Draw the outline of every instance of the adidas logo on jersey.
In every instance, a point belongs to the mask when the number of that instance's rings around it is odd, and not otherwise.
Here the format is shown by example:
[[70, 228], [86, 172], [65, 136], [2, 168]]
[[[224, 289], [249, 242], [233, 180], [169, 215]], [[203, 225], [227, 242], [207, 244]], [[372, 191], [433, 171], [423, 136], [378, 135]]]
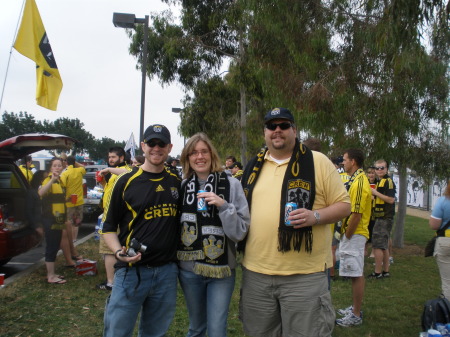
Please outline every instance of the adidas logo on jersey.
[[156, 192], [160, 192], [165, 191], [163, 187], [160, 185], [156, 188]]

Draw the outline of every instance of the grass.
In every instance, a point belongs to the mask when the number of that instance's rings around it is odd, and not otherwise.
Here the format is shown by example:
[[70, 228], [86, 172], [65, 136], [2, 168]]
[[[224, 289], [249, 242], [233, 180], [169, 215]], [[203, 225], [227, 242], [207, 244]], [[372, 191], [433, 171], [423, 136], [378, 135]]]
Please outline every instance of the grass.
[[[108, 293], [95, 290], [94, 286], [104, 280], [104, 268], [101, 258], [97, 253], [98, 243], [91, 239], [79, 247], [80, 253], [98, 261], [99, 274], [95, 276], [76, 276], [74, 272], [63, 268], [64, 262], [59, 256], [57, 262], [58, 272], [66, 276], [68, 283], [64, 285], [48, 285], [45, 281], [45, 267], [43, 266], [33, 273], [18, 280], [0, 291], [0, 336], [6, 337], [21, 336], [102, 336], [104, 304]], [[420, 319], [424, 302], [429, 299], [437, 297], [440, 293], [440, 280], [438, 271], [434, 258], [423, 258], [423, 247], [433, 233], [428, 227], [427, 220], [407, 216], [405, 227], [405, 248], [394, 249], [395, 262], [391, 267], [391, 278], [383, 280], [367, 280], [363, 307], [364, 313], [364, 324], [358, 327], [348, 328], [336, 327], [332, 335], [336, 337], [354, 337], [417, 336], [421, 330]], [[238, 316], [239, 291], [241, 274], [238, 268], [236, 286], [230, 309], [228, 333], [230, 337], [245, 337]], [[168, 337], [179, 337], [186, 335], [188, 323], [187, 313], [181, 290], [179, 290], [176, 316], [168, 332]], [[347, 281], [334, 281], [331, 290], [334, 308], [346, 307], [351, 304], [351, 283]], [[365, 275], [373, 271], [373, 259], [366, 259]]]

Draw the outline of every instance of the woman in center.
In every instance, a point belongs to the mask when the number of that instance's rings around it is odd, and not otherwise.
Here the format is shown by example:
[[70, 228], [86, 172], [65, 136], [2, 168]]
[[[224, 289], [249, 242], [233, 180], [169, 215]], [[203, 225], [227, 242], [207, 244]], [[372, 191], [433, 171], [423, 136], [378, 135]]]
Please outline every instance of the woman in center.
[[[205, 133], [197, 133], [189, 139], [181, 154], [181, 161], [184, 178], [181, 191], [182, 195], [181, 216], [181, 243], [178, 253], [180, 268], [179, 277], [187, 305], [190, 323], [187, 337], [204, 337], [207, 332], [209, 337], [222, 337], [227, 336], [227, 324], [228, 310], [235, 284], [236, 252], [236, 243], [244, 239], [248, 231], [250, 216], [247, 202], [240, 182], [222, 169], [221, 161], [215, 148]], [[198, 210], [203, 201], [207, 205], [202, 210]]]

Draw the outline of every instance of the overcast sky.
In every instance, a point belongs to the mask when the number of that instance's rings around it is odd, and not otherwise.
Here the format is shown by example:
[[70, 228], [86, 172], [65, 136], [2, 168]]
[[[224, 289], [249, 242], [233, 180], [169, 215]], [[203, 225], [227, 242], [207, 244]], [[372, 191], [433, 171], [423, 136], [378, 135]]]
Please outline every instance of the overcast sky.
[[[136, 59], [128, 53], [130, 41], [124, 29], [114, 27], [112, 20], [113, 12], [133, 13], [140, 19], [152, 12], [160, 12], [168, 7], [159, 0], [36, 0], [37, 5], [53, 51], [63, 83], [57, 111], [52, 111], [38, 106], [35, 99], [36, 75], [34, 62], [12, 49], [12, 53], [0, 113], [26, 111], [40, 121], [46, 119], [52, 121], [61, 117], [80, 120], [87, 131], [97, 138], [107, 137], [120, 141], [126, 141], [133, 131], [136, 142], [139, 142], [140, 101], [141, 93], [141, 72], [136, 67]], [[180, 121], [179, 115], [171, 112], [172, 107], [181, 107], [181, 100], [184, 95], [178, 83], [162, 88], [155, 79], [150, 82], [147, 78], [144, 131], [149, 124], [162, 123], [169, 128], [174, 146], [171, 155], [180, 154], [183, 146], [183, 140], [177, 131]], [[2, 88], [5, 80], [8, 58], [21, 14], [23, 0], [0, 0], [0, 88]]]

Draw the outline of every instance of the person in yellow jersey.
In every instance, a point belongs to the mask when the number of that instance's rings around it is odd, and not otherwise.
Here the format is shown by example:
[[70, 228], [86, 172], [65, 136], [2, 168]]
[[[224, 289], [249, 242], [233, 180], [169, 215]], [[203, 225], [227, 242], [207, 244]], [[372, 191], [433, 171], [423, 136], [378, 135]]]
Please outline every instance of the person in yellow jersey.
[[[114, 284], [105, 308], [103, 337], [118, 337], [133, 336], [134, 329], [138, 331], [138, 336], [165, 336], [175, 313], [177, 298], [177, 280], [178, 276], [177, 255], [177, 246], [180, 240], [179, 206], [181, 199], [179, 192], [181, 180], [178, 176], [165, 168], [165, 162], [173, 146], [169, 130], [163, 124], [154, 124], [147, 128], [142, 138], [141, 149], [145, 157], [144, 164], [118, 177], [114, 185], [101, 234], [117, 259], [115, 267]], [[139, 323], [136, 329], [135, 324], [139, 316]]]
[[[299, 143], [292, 113], [287, 108], [275, 108], [265, 115], [264, 135], [266, 147], [248, 163], [241, 181], [248, 201], [251, 213], [249, 232], [244, 246], [240, 246], [240, 250], [244, 251], [241, 308], [241, 315], [245, 333], [253, 337], [307, 336], [331, 336], [335, 323], [335, 314], [328, 285], [327, 269], [332, 266], [330, 224], [346, 217], [350, 214], [350, 199], [333, 164], [324, 154], [311, 150]], [[285, 215], [285, 203], [295, 203], [298, 208]]]
[[[335, 265], [337, 270], [339, 269], [339, 265], [336, 260], [336, 254], [340, 239], [340, 235], [342, 223], [342, 219], [336, 223], [332, 225], [332, 236], [333, 234], [332, 243], [332, 248], [333, 266], [329, 269], [330, 281], [338, 279], [338, 278], [335, 274]], [[340, 176], [342, 183], [344, 184], [348, 182], [350, 178], [343, 168], [343, 156], [337, 156], [339, 157], [331, 158], [331, 160]]]
[[[43, 225], [45, 236], [46, 245], [45, 250], [45, 261], [47, 272], [47, 282], [50, 284], [63, 284], [67, 282], [62, 275], [57, 275], [55, 269], [55, 261], [60, 246], [64, 247], [63, 242], [67, 241], [66, 228], [66, 213], [64, 187], [60, 181], [60, 175], [63, 168], [61, 158], [53, 158], [50, 163], [49, 175], [42, 182], [37, 192], [42, 201], [42, 216], [41, 220]], [[70, 263], [74, 266], [73, 261], [65, 255], [66, 259], [66, 263]]]
[[230, 167], [232, 176], [240, 181], [243, 174], [243, 167], [241, 163], [240, 162], [236, 162]]
[[29, 155], [26, 156], [26, 157], [21, 160], [21, 164], [19, 167], [21, 171], [30, 184], [33, 176], [33, 172], [31, 168], [32, 164], [32, 157]]
[[383, 159], [375, 161], [375, 171], [378, 178], [378, 181], [375, 189], [372, 189], [372, 194], [375, 198], [375, 205], [373, 209], [375, 220], [372, 237], [372, 245], [375, 258], [375, 271], [369, 275], [369, 278], [376, 279], [381, 279], [386, 277], [390, 277], [389, 268], [389, 244], [390, 236], [393, 224], [393, 220], [395, 213], [395, 203], [396, 187], [394, 182], [388, 174], [388, 170], [389, 166], [387, 161]]
[[[122, 147], [111, 147], [108, 152], [108, 168], [101, 170], [99, 174], [104, 178], [101, 182], [104, 188], [104, 191], [101, 202], [103, 210], [102, 224], [104, 222], [109, 206], [112, 192], [114, 184], [120, 174], [131, 171], [131, 167], [125, 162], [126, 154]], [[100, 290], [107, 290], [111, 292], [114, 280], [114, 266], [117, 261], [114, 256], [114, 252], [109, 249], [104, 240], [104, 238], [101, 234], [100, 238], [99, 249], [99, 253], [103, 255], [105, 264], [106, 280], [95, 287]]]
[[344, 220], [341, 230], [342, 234], [340, 244], [340, 276], [349, 277], [352, 281], [352, 306], [339, 310], [336, 312], [344, 317], [336, 320], [337, 325], [345, 327], [360, 325], [363, 321], [361, 308], [363, 299], [365, 282], [364, 275], [364, 255], [365, 245], [369, 235], [368, 227], [371, 215], [371, 206], [372, 195], [370, 185], [363, 169], [364, 161], [364, 153], [359, 149], [349, 149], [344, 153], [343, 160], [343, 165], [346, 172], [350, 178], [346, 185], [351, 201], [351, 215]]
[[[69, 231], [68, 235], [74, 241], [76, 241], [78, 234], [78, 230], [82, 223], [83, 217], [84, 194], [83, 187], [83, 178], [86, 173], [85, 167], [81, 164], [77, 162], [74, 156], [68, 156], [66, 159], [67, 165], [66, 170], [63, 171], [60, 178], [65, 188], [66, 196], [67, 219], [70, 224], [69, 228], [67, 230]], [[82, 258], [81, 256], [72, 256], [76, 261]]]

